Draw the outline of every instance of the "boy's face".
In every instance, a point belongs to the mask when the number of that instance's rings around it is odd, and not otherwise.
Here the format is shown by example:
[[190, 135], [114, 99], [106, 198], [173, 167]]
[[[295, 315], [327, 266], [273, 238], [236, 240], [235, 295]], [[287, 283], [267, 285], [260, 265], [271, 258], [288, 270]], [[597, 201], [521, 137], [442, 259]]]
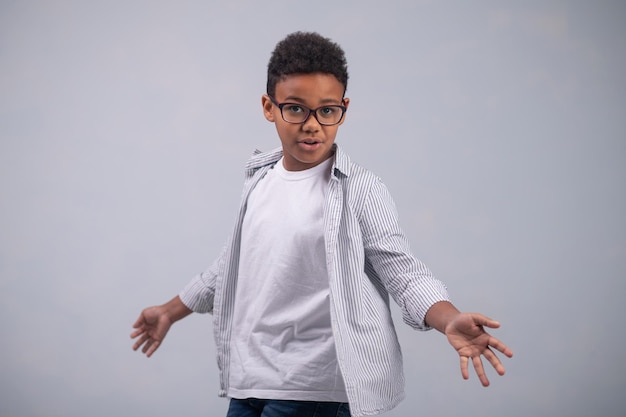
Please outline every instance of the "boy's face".
[[[320, 124], [312, 112], [303, 123], [289, 123], [284, 120], [278, 107], [269, 96], [263, 95], [262, 100], [264, 115], [267, 120], [275, 124], [283, 149], [285, 170], [298, 171], [314, 167], [329, 158], [332, 154], [332, 148], [338, 128], [345, 119], [345, 113], [342, 120], [337, 124], [329, 126]], [[324, 106], [341, 105], [348, 107], [349, 99], [343, 98], [344, 86], [332, 75], [320, 73], [294, 74], [277, 83], [273, 99], [278, 103], [291, 103], [312, 109], [316, 109]]]

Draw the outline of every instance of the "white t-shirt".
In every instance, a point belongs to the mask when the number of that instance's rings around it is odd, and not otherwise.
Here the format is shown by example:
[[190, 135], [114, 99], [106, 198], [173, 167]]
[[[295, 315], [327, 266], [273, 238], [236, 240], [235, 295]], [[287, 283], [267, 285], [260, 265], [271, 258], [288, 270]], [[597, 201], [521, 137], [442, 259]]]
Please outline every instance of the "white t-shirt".
[[258, 184], [249, 197], [242, 232], [239, 272], [232, 332], [230, 378], [228, 396], [235, 398], [258, 398], [284, 400], [329, 401], [347, 402], [344, 383], [339, 369], [331, 326], [328, 277], [326, 266], [323, 219], [323, 211], [333, 157], [317, 166], [303, 171], [285, 171], [281, 159]]

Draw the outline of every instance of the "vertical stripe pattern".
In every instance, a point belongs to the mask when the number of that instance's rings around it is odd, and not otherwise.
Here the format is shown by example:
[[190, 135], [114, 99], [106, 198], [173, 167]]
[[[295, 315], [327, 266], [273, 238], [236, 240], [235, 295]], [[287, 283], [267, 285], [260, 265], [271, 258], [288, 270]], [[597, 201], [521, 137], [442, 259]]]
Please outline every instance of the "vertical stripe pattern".
[[[436, 302], [450, 300], [445, 286], [433, 276], [427, 267], [412, 255], [407, 238], [399, 226], [395, 205], [387, 189], [379, 178], [351, 161], [337, 145], [324, 214], [326, 257], [330, 288], [331, 320], [340, 365], [346, 386], [352, 415], [357, 417], [385, 412], [396, 406], [404, 396], [404, 382], [402, 357], [390, 311], [390, 296], [401, 307], [404, 322], [418, 330], [429, 330], [424, 320], [427, 311]], [[209, 269], [195, 277], [179, 294], [184, 304], [197, 313], [211, 312], [214, 316], [214, 330], [220, 374], [220, 396], [226, 396], [228, 387], [232, 317], [237, 279], [241, 226], [246, 210], [246, 201], [250, 192], [271, 166], [283, 156], [280, 148], [271, 152], [255, 154], [246, 164], [246, 178], [239, 215], [233, 233], [219, 257]]]

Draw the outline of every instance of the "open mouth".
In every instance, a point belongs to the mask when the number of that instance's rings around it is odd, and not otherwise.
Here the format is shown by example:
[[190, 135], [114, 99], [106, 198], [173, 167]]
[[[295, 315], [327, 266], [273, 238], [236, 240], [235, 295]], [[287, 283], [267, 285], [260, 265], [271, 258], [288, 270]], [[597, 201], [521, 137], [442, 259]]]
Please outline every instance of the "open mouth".
[[311, 140], [307, 140], [299, 142], [299, 145], [303, 151], [315, 151], [320, 147], [320, 143], [319, 141]]
[[301, 140], [300, 143], [306, 145], [311, 146], [316, 145], [320, 143], [320, 141], [314, 138], [309, 138], [307, 139]]

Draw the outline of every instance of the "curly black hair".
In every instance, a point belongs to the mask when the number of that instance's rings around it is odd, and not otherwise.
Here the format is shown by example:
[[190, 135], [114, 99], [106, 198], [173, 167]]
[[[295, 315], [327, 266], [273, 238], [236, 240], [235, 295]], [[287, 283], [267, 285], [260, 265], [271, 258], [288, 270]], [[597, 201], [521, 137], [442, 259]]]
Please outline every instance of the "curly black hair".
[[271, 96], [275, 94], [276, 84], [287, 76], [293, 74], [308, 74], [318, 72], [334, 75], [344, 87], [344, 95], [347, 88], [348, 75], [346, 58], [343, 50], [337, 43], [314, 32], [302, 32], [298, 31], [287, 36], [277, 44], [268, 63], [267, 82], [267, 94]]

